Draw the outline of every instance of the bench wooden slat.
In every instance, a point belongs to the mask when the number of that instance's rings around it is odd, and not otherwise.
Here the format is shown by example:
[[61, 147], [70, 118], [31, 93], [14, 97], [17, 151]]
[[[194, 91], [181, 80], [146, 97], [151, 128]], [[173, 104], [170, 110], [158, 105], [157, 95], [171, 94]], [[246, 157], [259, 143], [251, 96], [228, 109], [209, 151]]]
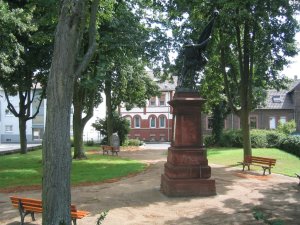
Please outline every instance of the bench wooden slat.
[[[42, 213], [42, 201], [37, 199], [25, 198], [18, 197], [14, 196], [10, 196], [11, 202], [12, 202], [12, 206], [19, 209], [20, 214], [21, 218], [21, 223], [22, 225], [25, 217], [28, 213], [32, 214], [32, 218], [34, 221], [34, 213]], [[72, 204], [70, 207], [71, 209], [71, 217], [73, 221], [74, 224], [76, 224], [76, 219], [81, 219], [89, 214], [89, 211], [77, 210], [76, 206]], [[21, 210], [20, 207], [20, 203], [21, 205]]]
[[106, 152], [107, 155], [110, 150], [113, 156], [115, 154], [118, 155], [118, 152], [121, 150], [118, 148], [113, 146], [103, 145], [102, 146], [103, 156]]
[[252, 156], [246, 156], [243, 162], [240, 163], [243, 165], [243, 172], [246, 165], [247, 166], [249, 171], [250, 169], [250, 165], [260, 166], [262, 167], [264, 171], [263, 175], [265, 175], [266, 168], [267, 169], [269, 170], [269, 174], [271, 174], [271, 169], [276, 163], [276, 159], [262, 157]]

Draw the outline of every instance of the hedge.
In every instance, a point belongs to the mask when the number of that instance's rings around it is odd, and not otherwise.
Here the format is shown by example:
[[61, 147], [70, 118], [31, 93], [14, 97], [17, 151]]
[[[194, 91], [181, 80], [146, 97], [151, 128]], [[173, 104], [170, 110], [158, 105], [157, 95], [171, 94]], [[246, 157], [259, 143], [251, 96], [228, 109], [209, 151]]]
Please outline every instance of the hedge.
[[300, 157], [300, 136], [296, 136], [290, 135], [283, 139], [282, 143], [281, 141], [280, 149], [295, 155], [299, 157]]
[[[286, 135], [282, 133], [275, 130], [250, 130], [251, 140], [251, 146], [254, 148], [270, 148], [275, 147], [300, 157], [300, 136], [292, 135]], [[225, 130], [222, 135], [219, 143], [220, 147], [237, 147], [241, 148], [243, 144], [242, 143], [242, 130]], [[213, 146], [214, 141], [211, 135], [209, 135], [204, 137], [204, 142], [206, 146]]]

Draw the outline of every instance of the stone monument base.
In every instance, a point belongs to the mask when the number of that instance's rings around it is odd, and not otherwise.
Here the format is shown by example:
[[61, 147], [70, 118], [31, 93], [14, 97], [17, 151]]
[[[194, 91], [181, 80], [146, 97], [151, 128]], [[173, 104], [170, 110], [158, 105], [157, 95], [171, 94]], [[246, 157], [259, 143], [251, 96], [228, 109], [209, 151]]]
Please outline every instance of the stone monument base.
[[209, 196], [216, 195], [216, 191], [215, 180], [211, 179], [170, 179], [162, 173], [161, 180], [161, 190], [166, 196], [173, 197], [178, 197], [199, 196]]

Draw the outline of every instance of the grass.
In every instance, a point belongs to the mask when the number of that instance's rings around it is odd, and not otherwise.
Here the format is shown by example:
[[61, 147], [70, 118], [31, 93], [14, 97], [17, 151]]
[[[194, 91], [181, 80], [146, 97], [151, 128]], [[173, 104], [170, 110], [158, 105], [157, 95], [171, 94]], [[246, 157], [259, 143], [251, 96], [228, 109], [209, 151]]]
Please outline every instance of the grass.
[[[272, 168], [272, 172], [289, 176], [295, 176], [295, 173], [300, 173], [300, 160], [298, 157], [283, 151], [279, 150], [275, 148], [259, 148], [255, 149], [252, 149], [252, 155], [255, 156], [273, 158], [277, 160], [274, 168]], [[243, 149], [239, 148], [233, 149], [235, 148], [209, 148], [208, 151], [208, 159], [209, 163], [217, 164], [221, 165], [230, 166], [237, 166], [237, 162], [241, 162], [243, 158]], [[255, 170], [262, 171], [262, 168], [257, 166], [252, 166], [250, 170]]]
[[[72, 164], [71, 183], [73, 185], [89, 182], [100, 182], [109, 179], [117, 178], [141, 171], [145, 169], [146, 165], [137, 161], [133, 160], [99, 154], [88, 154], [88, 160], [73, 160]], [[42, 157], [41, 150], [37, 150], [26, 154], [27, 155], [16, 154], [0, 156], [0, 189], [16, 187], [23, 187], [35, 185], [41, 185], [42, 173]]]
[[[85, 147], [88, 155], [88, 160], [73, 160], [72, 165], [71, 183], [74, 185], [91, 182], [100, 182], [109, 179], [117, 178], [141, 171], [146, 167], [146, 165], [137, 161], [133, 160], [99, 154], [89, 154], [89, 151], [99, 149], [99, 147]], [[42, 161], [41, 150], [37, 150], [26, 154], [27, 155], [16, 154], [0, 156], [0, 190], [6, 188], [20, 187], [36, 185], [41, 185], [42, 169]], [[263, 149], [252, 149], [254, 156], [268, 157], [277, 159], [276, 165], [272, 170], [272, 172], [290, 176], [295, 176], [295, 173], [300, 173], [300, 159], [293, 155], [274, 148]], [[208, 156], [209, 164], [216, 164], [228, 166], [237, 166], [237, 162], [242, 161], [243, 155], [243, 150], [236, 148], [210, 148], [208, 151]], [[261, 167], [253, 166], [250, 170], [255, 170], [262, 171]]]

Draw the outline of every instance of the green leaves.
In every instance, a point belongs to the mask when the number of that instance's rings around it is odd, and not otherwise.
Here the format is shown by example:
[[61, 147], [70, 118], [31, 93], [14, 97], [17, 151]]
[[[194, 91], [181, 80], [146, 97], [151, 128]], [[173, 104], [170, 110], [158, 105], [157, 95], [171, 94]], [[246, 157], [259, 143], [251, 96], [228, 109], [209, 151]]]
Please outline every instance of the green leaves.
[[32, 15], [28, 12], [22, 9], [10, 9], [8, 4], [1, 0], [0, 1], [0, 32], [1, 30], [0, 37], [1, 42], [0, 49], [0, 76], [4, 76], [11, 73], [15, 70], [15, 67], [23, 62], [21, 55], [24, 51], [24, 47], [20, 41], [20, 36], [23, 35], [29, 36], [30, 32], [36, 30], [35, 26], [32, 22]]

